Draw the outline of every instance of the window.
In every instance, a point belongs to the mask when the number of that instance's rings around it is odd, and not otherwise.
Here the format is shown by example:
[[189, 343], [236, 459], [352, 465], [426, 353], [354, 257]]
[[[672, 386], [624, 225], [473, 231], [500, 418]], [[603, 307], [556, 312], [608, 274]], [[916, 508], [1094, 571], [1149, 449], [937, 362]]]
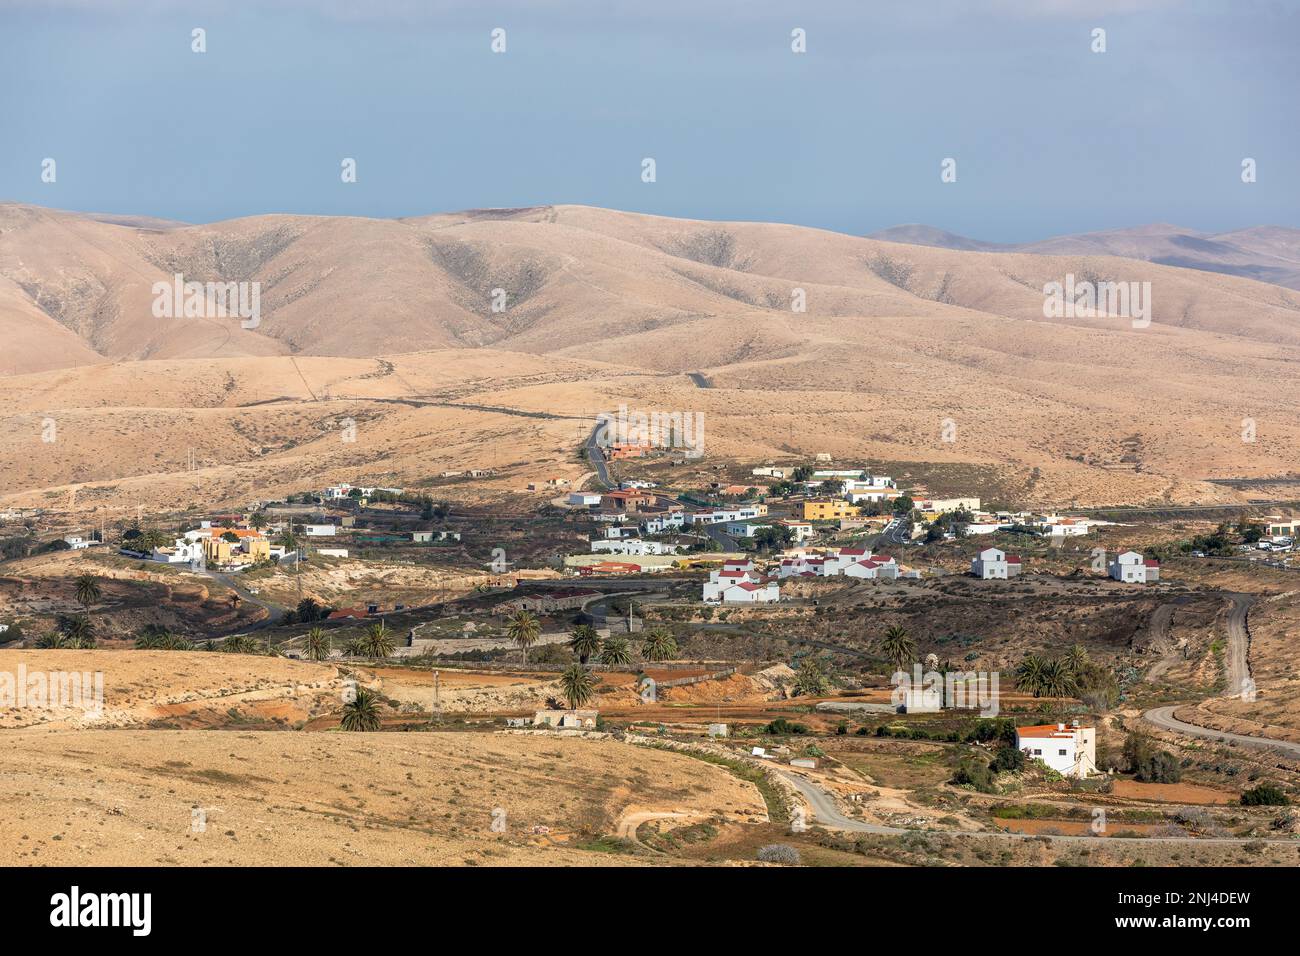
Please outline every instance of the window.
[[1067, 750], [1065, 749], [1059, 749], [1058, 751], [1058, 755], [1063, 757], [1067, 755]]
[[1041, 756], [1042, 754], [1042, 750], [1040, 749], [1034, 749], [1033, 752], [1033, 756]]

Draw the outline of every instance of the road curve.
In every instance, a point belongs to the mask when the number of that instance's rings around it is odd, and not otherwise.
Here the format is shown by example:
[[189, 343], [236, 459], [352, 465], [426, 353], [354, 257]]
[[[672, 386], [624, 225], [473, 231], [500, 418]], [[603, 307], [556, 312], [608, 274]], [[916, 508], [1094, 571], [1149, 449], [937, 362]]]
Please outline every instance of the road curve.
[[[995, 830], [982, 831], [925, 829], [892, 827], [867, 823], [847, 817], [837, 809], [833, 796], [802, 776], [771, 768], [796, 787], [812, 808], [814, 817], [818, 824], [832, 830], [888, 835], [902, 835], [907, 834], [1024, 840], [1042, 839], [1045, 835]], [[1143, 844], [1168, 843], [1243, 845], [1257, 843], [1300, 846], [1300, 840], [1282, 838], [1266, 839], [1231, 837], [1109, 837], [1098, 835], [1047, 835], [1051, 841], [1082, 842], [1095, 842], [1100, 841]]]
[[1206, 728], [1176, 719], [1173, 713], [1179, 705], [1170, 705], [1149, 710], [1143, 715], [1145, 720], [1162, 729], [1186, 734], [1192, 736], [1263, 748], [1278, 748], [1300, 757], [1300, 743], [1264, 737], [1246, 735]]
[[[1250, 682], [1248, 612], [1256, 599], [1254, 595], [1234, 593], [1227, 596], [1233, 601], [1227, 620], [1228, 644], [1225, 660], [1227, 675], [1227, 697], [1242, 697], [1248, 688]], [[1173, 713], [1178, 704], [1151, 709], [1143, 714], [1143, 719], [1162, 729], [1201, 738], [1236, 742], [1243, 745], [1264, 748], [1278, 748], [1300, 756], [1300, 744], [1261, 736], [1251, 736], [1215, 730], [1188, 723], [1174, 718]]]

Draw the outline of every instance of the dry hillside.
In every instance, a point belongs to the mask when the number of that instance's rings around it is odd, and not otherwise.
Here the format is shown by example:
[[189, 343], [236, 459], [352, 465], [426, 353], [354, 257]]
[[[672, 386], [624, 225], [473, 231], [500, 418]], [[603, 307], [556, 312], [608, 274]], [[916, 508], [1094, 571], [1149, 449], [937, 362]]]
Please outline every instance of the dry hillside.
[[[546, 474], [582, 475], [574, 450], [599, 410], [628, 407], [705, 413], [707, 455], [753, 459], [828, 451], [839, 457], [991, 465], [1030, 503], [1226, 500], [1237, 494], [1201, 479], [1292, 473], [1300, 396], [1292, 370], [1300, 354], [1300, 298], [1278, 285], [1107, 256], [1053, 256], [907, 246], [788, 225], [695, 222], [575, 206], [465, 212], [402, 220], [267, 216], [199, 226], [114, 221], [11, 204], [0, 206], [0, 327], [11, 344], [0, 380], [0, 466], [10, 478], [2, 501], [96, 514], [195, 502], [233, 502], [355, 478], [419, 486], [445, 468], [498, 467], [503, 477], [477, 491], [502, 495]], [[154, 319], [149, 286], [176, 272], [196, 280], [256, 280], [262, 285], [262, 325], [244, 330], [237, 320]], [[1137, 329], [1124, 319], [1044, 319], [1042, 285], [1065, 276], [1152, 282], [1153, 324]], [[505, 290], [508, 308], [492, 312], [492, 290]], [[945, 418], [956, 424], [956, 442], [940, 441]], [[807, 312], [789, 309], [796, 288], [806, 296]], [[1246, 418], [1256, 421], [1256, 441], [1241, 441]], [[346, 421], [357, 423], [357, 441], [341, 441]], [[715, 386], [700, 389], [686, 373], [699, 371]]]

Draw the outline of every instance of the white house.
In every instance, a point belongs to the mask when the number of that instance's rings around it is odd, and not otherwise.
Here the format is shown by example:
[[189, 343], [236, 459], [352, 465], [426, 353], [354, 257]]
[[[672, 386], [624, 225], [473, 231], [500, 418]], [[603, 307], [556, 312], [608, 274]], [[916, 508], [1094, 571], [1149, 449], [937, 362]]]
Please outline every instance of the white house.
[[711, 571], [709, 579], [702, 584], [702, 600], [708, 602], [714, 602], [721, 599], [723, 592], [732, 587], [742, 583], [757, 583], [761, 577], [755, 570], [725, 569]]
[[900, 570], [894, 558], [890, 557], [871, 557], [864, 561], [854, 562], [845, 567], [842, 573], [847, 577], [866, 579], [897, 579], [900, 574]]
[[643, 528], [646, 534], [657, 534], [672, 530], [679, 530], [684, 526], [686, 521], [684, 513], [679, 511], [662, 514], [647, 518], [643, 523]]
[[972, 560], [971, 573], [976, 577], [987, 580], [992, 579], [1006, 579], [1019, 575], [1022, 569], [1021, 558], [1017, 555], [1008, 554], [996, 548], [987, 548], [979, 553], [976, 558]]
[[311, 537], [326, 536], [333, 536], [337, 533], [335, 524], [308, 524], [303, 526], [303, 533], [307, 536]]
[[1128, 550], [1118, 554], [1109, 566], [1109, 577], [1127, 583], [1145, 583], [1158, 581], [1160, 572], [1158, 560], [1146, 559], [1136, 551]]
[[578, 491], [569, 493], [567, 500], [569, 505], [577, 507], [590, 507], [599, 506], [602, 495], [598, 492]]
[[808, 539], [814, 535], [814, 528], [811, 522], [796, 520], [782, 519], [775, 522], [776, 525], [786, 527], [790, 529], [792, 533], [794, 542], [799, 543]]
[[85, 539], [79, 536], [69, 536], [62, 539], [68, 544], [70, 549], [77, 550], [86, 549], [96, 542], [89, 539]]
[[750, 581], [744, 581], [726, 588], [721, 593], [721, 600], [723, 604], [740, 603], [760, 603], [775, 602], [779, 600], [779, 587], [776, 581], [769, 581], [765, 583], [757, 583]]
[[1016, 731], [1016, 746], [1031, 759], [1041, 760], [1049, 767], [1065, 776], [1084, 777], [1096, 773], [1095, 729], [1091, 727], [1081, 727], [1075, 720], [1068, 728], [1064, 723], [1019, 727]]
[[1064, 518], [1057, 516], [1048, 516], [1043, 520], [1044, 530], [1049, 536], [1063, 537], [1068, 536], [1079, 536], [1088, 534], [1091, 529], [1087, 519], [1079, 518]]
[[690, 525], [697, 524], [727, 522], [738, 522], [767, 515], [768, 508], [766, 504], [755, 504], [732, 509], [723, 509], [690, 513], [685, 515], [685, 522]]
[[202, 541], [198, 539], [176, 538], [172, 547], [155, 548], [150, 555], [152, 561], [171, 564], [192, 564], [204, 562], [204, 554]]
[[751, 538], [755, 536], [761, 528], [769, 527], [773, 524], [769, 522], [743, 521], [741, 522], [731, 522], [726, 524], [724, 528], [725, 533], [734, 537], [745, 538]]
[[680, 553], [681, 545], [650, 541], [635, 537], [618, 539], [593, 539], [590, 544], [591, 553], [604, 553], [628, 555], [663, 555]]
[[865, 502], [872, 503], [896, 499], [901, 497], [901, 493], [895, 490], [886, 488], [859, 488], [846, 491], [843, 496], [853, 504], [860, 504]]

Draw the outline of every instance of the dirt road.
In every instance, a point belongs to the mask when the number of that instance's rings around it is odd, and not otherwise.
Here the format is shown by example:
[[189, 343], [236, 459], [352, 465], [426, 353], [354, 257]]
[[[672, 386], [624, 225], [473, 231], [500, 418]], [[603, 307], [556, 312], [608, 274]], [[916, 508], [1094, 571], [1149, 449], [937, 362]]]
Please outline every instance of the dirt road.
[[1150, 710], [1143, 715], [1145, 720], [1163, 729], [1202, 738], [1235, 742], [1243, 745], [1266, 748], [1278, 748], [1300, 757], [1300, 744], [1293, 742], [1263, 737], [1251, 736], [1211, 729], [1187, 723], [1174, 717], [1173, 714], [1179, 705], [1171, 705]]
[[[799, 790], [812, 809], [816, 822], [829, 829], [887, 835], [901, 835], [910, 833], [981, 838], [1036, 839], [1037, 834], [1006, 831], [989, 831], [914, 829], [883, 826], [849, 818], [839, 811], [832, 796], [807, 778], [780, 770], [776, 770]], [[1179, 837], [1112, 837], [1088, 835], [1051, 835], [1052, 841], [1095, 841], [1102, 840], [1119, 842], [1219, 844], [1240, 845], [1251, 843], [1269, 843], [1296, 846], [1299, 841], [1292, 839], [1221, 838]], [[1289, 746], [1300, 748], [1300, 745], [1293, 744]]]

